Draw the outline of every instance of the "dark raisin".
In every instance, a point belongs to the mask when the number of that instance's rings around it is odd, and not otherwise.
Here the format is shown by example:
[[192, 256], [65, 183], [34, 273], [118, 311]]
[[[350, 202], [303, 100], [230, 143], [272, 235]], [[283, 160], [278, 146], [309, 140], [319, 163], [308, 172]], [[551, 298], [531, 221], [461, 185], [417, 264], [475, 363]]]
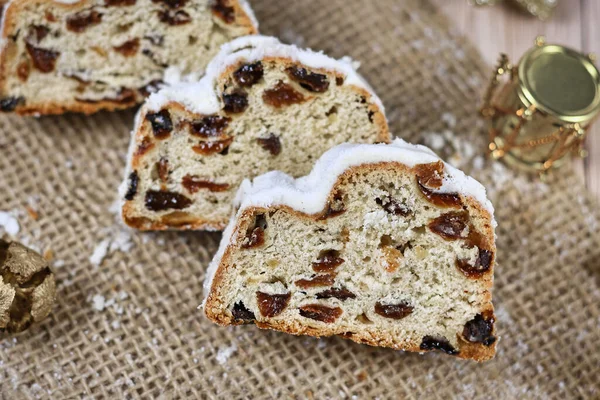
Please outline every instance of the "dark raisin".
[[131, 6], [136, 4], [136, 0], [105, 0], [105, 4], [107, 7], [116, 6]]
[[411, 210], [407, 206], [397, 201], [389, 195], [383, 198], [376, 198], [375, 201], [378, 205], [382, 207], [386, 212], [390, 214], [397, 215], [405, 217], [411, 214]]
[[164, 139], [168, 137], [173, 129], [173, 126], [169, 111], [165, 109], [155, 113], [146, 114], [145, 119], [150, 121], [152, 128], [154, 136], [159, 139]]
[[131, 172], [128, 178], [129, 182], [128, 189], [127, 193], [125, 195], [125, 199], [129, 201], [133, 200], [137, 192], [138, 185], [139, 181], [139, 177], [136, 171], [132, 171], [134, 172]]
[[340, 300], [344, 301], [348, 299], [355, 299], [356, 295], [350, 291], [345, 288], [331, 288], [324, 291], [317, 293], [316, 296], [317, 299], [321, 299], [336, 298]]
[[146, 192], [145, 203], [146, 208], [152, 211], [160, 211], [172, 209], [180, 210], [189, 207], [193, 202], [191, 199], [179, 193], [160, 190], [161, 191], [150, 190]]
[[342, 86], [344, 83], [344, 78], [339, 76], [337, 76], [336, 79], [336, 85], [338, 86]]
[[462, 202], [460, 196], [454, 193], [437, 193], [430, 190], [421, 184], [417, 179], [418, 186], [421, 192], [428, 201], [438, 206], [448, 208], [448, 207], [455, 208], [459, 208], [462, 206]]
[[438, 161], [433, 163], [416, 165], [414, 168], [415, 169], [417, 178], [420, 184], [428, 188], [439, 188], [442, 186], [443, 182], [444, 165], [442, 161]]
[[477, 314], [474, 319], [466, 323], [462, 335], [468, 341], [474, 343], [482, 343], [487, 346], [493, 345], [497, 338], [492, 335], [495, 319], [493, 313], [489, 312], [485, 312], [484, 314]]
[[258, 307], [260, 312], [263, 317], [267, 317], [269, 318], [274, 317], [282, 313], [287, 306], [289, 302], [291, 297], [291, 293], [281, 294], [269, 294], [262, 292], [258, 291], [256, 292]]
[[256, 139], [257, 143], [264, 149], [270, 152], [274, 156], [278, 156], [281, 152], [281, 143], [279, 137], [272, 133], [270, 133], [268, 137], [264, 138], [260, 138]]
[[237, 70], [233, 74], [234, 78], [239, 85], [245, 87], [250, 87], [259, 82], [262, 78], [264, 74], [263, 64], [259, 61], [258, 62], [243, 65]]
[[253, 312], [247, 309], [244, 304], [240, 301], [239, 301], [233, 305], [232, 314], [237, 323], [250, 323], [255, 320], [255, 316]]
[[302, 279], [295, 281], [295, 285], [301, 288], [306, 289], [314, 287], [333, 286], [335, 277], [332, 275], [327, 274], [325, 275], [317, 275], [310, 279]]
[[309, 91], [318, 93], [322, 93], [328, 90], [329, 86], [329, 81], [326, 75], [310, 72], [303, 68], [297, 66], [286, 68], [286, 72], [291, 79], [299, 83], [301, 87]]
[[368, 118], [371, 123], [375, 122], [374, 121], [373, 118], [375, 113], [373, 113], [375, 112], [370, 110], [369, 112], [368, 110]]
[[452, 240], [463, 239], [467, 237], [467, 233], [465, 231], [469, 226], [469, 214], [466, 212], [450, 212], [442, 215], [432, 220], [428, 225], [431, 231], [441, 236], [447, 240]]
[[159, 179], [163, 185], [167, 183], [168, 182], [169, 174], [169, 164], [167, 159], [162, 157], [161, 157], [159, 161], [157, 162], [156, 167], [157, 172]]
[[235, 114], [244, 112], [248, 106], [248, 98], [247, 93], [242, 90], [236, 90], [228, 94], [223, 94], [224, 110], [228, 113], [233, 113]]
[[27, 37], [27, 42], [34, 43], [39, 43], [50, 33], [50, 29], [48, 27], [41, 25], [34, 25], [30, 27]]
[[56, 61], [60, 54], [59, 52], [38, 48], [34, 46], [29, 43], [26, 43], [26, 47], [27, 51], [33, 62], [33, 66], [38, 70], [43, 73], [47, 73], [52, 72], [55, 68]]
[[200, 121], [193, 122], [191, 125], [191, 135], [197, 136], [205, 138], [216, 137], [222, 135], [229, 125], [232, 118], [215, 115], [202, 118]]
[[333, 272], [338, 266], [342, 264], [345, 260], [339, 257], [339, 252], [335, 250], [327, 250], [321, 252], [318, 257], [317, 261], [312, 263], [312, 267], [315, 272]]
[[118, 46], [114, 47], [114, 50], [122, 55], [126, 57], [130, 57], [134, 56], [138, 52], [140, 45], [140, 41], [138, 38], [134, 38], [136, 39], [129, 40]]
[[217, 141], [201, 142], [199, 144], [192, 147], [192, 150], [198, 154], [205, 155], [209, 155], [217, 153], [223, 153], [230, 146], [233, 141], [232, 137], [222, 140]]
[[192, 19], [188, 13], [182, 10], [163, 10], [158, 13], [160, 21], [167, 24], [172, 26], [176, 26], [185, 24], [190, 23]]
[[190, 193], [195, 193], [202, 189], [207, 189], [211, 192], [222, 192], [228, 190], [230, 185], [228, 184], [224, 184], [216, 183], [207, 179], [202, 179], [196, 176], [191, 175], [187, 175], [183, 177], [182, 184]]
[[290, 85], [280, 80], [272, 89], [265, 90], [262, 97], [264, 102], [269, 105], [276, 108], [280, 108], [294, 104], [302, 103], [306, 100], [302, 93], [299, 92]]
[[229, 25], [235, 21], [235, 9], [229, 5], [228, 0], [215, 0], [212, 6], [212, 11], [214, 15], [215, 15]]
[[140, 156], [145, 154], [149, 151], [155, 147], [155, 143], [148, 137], [144, 137], [136, 150], [135, 154], [136, 156]]
[[327, 323], [332, 323], [341, 316], [343, 312], [341, 308], [337, 307], [330, 307], [318, 304], [309, 304], [299, 308], [299, 312], [301, 316], [311, 319]]
[[90, 27], [101, 23], [102, 19], [102, 14], [94, 10], [77, 13], [66, 18], [66, 26], [68, 30], [73, 32], [80, 33], [84, 31]]
[[384, 304], [378, 301], [375, 305], [375, 312], [379, 315], [387, 318], [399, 320], [404, 318], [413, 313], [414, 307], [406, 302], [402, 302], [395, 304]]
[[167, 7], [175, 9], [183, 7], [187, 2], [187, 0], [152, 0], [153, 3], [161, 3], [167, 6]]
[[265, 241], [264, 236], [264, 229], [261, 227], [254, 227], [250, 232], [242, 244], [242, 248], [247, 249], [252, 248], [259, 247], [263, 245]]
[[474, 265], [470, 264], [468, 260], [457, 259], [456, 264], [457, 268], [466, 276], [470, 278], [479, 278], [490, 269], [491, 263], [493, 258], [493, 254], [491, 251], [479, 248], [477, 257]]
[[5, 112], [10, 112], [14, 111], [16, 107], [20, 104], [24, 102], [24, 97], [8, 97], [0, 100], [0, 111]]
[[437, 338], [432, 336], [426, 335], [428, 336], [423, 337], [420, 347], [421, 350], [440, 350], [448, 354], [452, 355], [456, 355], [460, 352], [454, 348], [446, 339], [442, 338]]

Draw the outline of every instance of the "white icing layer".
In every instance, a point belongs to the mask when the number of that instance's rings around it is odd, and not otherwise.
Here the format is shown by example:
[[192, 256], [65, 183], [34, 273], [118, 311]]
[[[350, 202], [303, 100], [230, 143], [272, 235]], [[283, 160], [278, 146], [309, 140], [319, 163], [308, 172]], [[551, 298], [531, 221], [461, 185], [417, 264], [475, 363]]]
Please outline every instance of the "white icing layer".
[[[262, 60], [266, 57], [277, 57], [286, 58], [304, 65], [309, 68], [330, 70], [343, 74], [345, 78], [344, 85], [352, 85], [367, 90], [371, 95], [371, 101], [383, 110], [382, 102], [375, 94], [369, 85], [355, 70], [352, 65], [352, 60], [347, 57], [340, 60], [336, 60], [322, 53], [300, 49], [294, 45], [281, 44], [277, 38], [258, 35], [252, 35], [239, 38], [223, 45], [219, 53], [208, 65], [204, 77], [196, 82], [179, 82], [150, 95], [145, 106], [150, 111], [157, 111], [170, 102], [177, 102], [182, 104], [191, 112], [206, 115], [217, 113], [220, 109], [218, 94], [215, 90], [219, 76], [230, 66], [242, 62], [251, 63]], [[172, 82], [175, 75], [169, 70], [168, 80]]]
[[[257, 177], [251, 182], [247, 179], [241, 184], [236, 197], [235, 204], [239, 209], [224, 232], [219, 249], [209, 266], [204, 284], [205, 296], [207, 296], [220, 261], [228, 245], [236, 240], [233, 236], [236, 219], [248, 207], [268, 207], [276, 205], [283, 205], [307, 214], [315, 214], [321, 212], [326, 206], [327, 198], [339, 176], [352, 167], [360, 165], [384, 162], [396, 162], [412, 167], [416, 165], [442, 161], [435, 153], [425, 146], [410, 144], [399, 138], [388, 144], [341, 144], [327, 151], [317, 162], [309, 175], [296, 179], [279, 171], [272, 171]], [[494, 216], [494, 208], [487, 198], [485, 188], [478, 182], [445, 162], [445, 175], [442, 187], [435, 191], [441, 193], [457, 193], [474, 199], [490, 213], [493, 227], [497, 226]]]

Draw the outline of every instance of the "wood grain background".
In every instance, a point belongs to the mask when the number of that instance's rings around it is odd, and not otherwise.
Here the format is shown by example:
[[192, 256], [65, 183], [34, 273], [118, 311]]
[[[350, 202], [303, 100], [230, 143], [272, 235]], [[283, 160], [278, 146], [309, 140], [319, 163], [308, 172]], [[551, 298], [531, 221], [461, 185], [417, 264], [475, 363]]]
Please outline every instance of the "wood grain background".
[[[498, 5], [493, 7], [476, 7], [469, 5], [467, 0], [434, 0], [438, 7], [448, 14], [458, 28], [475, 43], [490, 66], [496, 63], [500, 53], [504, 52], [509, 55], [511, 62], [516, 63], [522, 54], [533, 45], [535, 37], [539, 35], [545, 35], [548, 43], [562, 44], [587, 53], [591, 52], [600, 55], [600, 0], [558, 0], [558, 6], [552, 18], [544, 22], [522, 13], [510, 7]], [[600, 120], [590, 130], [586, 144], [589, 155], [585, 160], [575, 159], [576, 168], [579, 174], [585, 178], [587, 187], [600, 199]]]

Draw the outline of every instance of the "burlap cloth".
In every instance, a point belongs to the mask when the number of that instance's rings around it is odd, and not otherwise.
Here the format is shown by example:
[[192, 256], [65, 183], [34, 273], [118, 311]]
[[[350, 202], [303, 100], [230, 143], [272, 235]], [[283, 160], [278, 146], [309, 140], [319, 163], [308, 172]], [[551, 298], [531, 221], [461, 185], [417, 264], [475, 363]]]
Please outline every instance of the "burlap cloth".
[[[600, 397], [600, 209], [568, 168], [542, 184], [484, 160], [485, 130], [475, 111], [491, 70], [466, 40], [458, 36], [449, 22], [426, 1], [303, 0], [299, 1], [254, 0], [263, 33], [278, 35], [285, 41], [320, 49], [338, 57], [348, 54], [363, 63], [361, 69], [385, 102], [393, 131], [409, 140], [428, 143], [488, 185], [497, 210], [498, 260], [494, 293], [500, 339], [496, 359], [481, 365], [438, 354], [411, 354], [359, 345], [337, 338], [313, 339], [260, 330], [252, 326], [221, 328], [207, 321], [196, 308], [201, 301], [204, 272], [221, 236], [215, 233], [130, 233], [115, 225], [114, 203], [122, 172], [134, 112], [104, 113], [88, 118], [74, 115], [39, 119], [4, 116], [0, 117], [0, 209], [15, 212], [22, 227], [16, 238], [44, 251], [52, 250], [60, 297], [50, 318], [18, 336], [3, 336], [0, 342], [0, 391], [3, 398], [135, 398], [139, 397], [274, 398], [594, 398]], [[26, 206], [38, 212], [38, 220], [25, 212]], [[108, 251], [99, 267], [91, 263], [100, 259], [106, 246]]]

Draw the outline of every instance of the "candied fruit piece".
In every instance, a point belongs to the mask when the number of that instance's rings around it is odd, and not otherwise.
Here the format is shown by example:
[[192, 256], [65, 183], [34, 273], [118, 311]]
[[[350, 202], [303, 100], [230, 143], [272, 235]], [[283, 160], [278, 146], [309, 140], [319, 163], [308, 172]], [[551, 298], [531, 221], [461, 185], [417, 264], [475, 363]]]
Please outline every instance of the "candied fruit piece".
[[377, 302], [375, 305], [375, 313], [386, 318], [394, 319], [398, 320], [404, 318], [413, 313], [414, 307], [406, 302], [402, 302], [395, 304], [384, 304], [381, 302]]
[[292, 67], [288, 67], [286, 70], [287, 75], [293, 80], [299, 83], [301, 87], [309, 91], [318, 93], [322, 93], [328, 90], [329, 86], [329, 81], [326, 75], [311, 72], [304, 68], [296, 66]]
[[234, 305], [232, 309], [232, 314], [237, 323], [250, 323], [255, 320], [255, 316], [253, 312], [247, 309], [242, 301], [237, 301]]
[[262, 63], [260, 61], [250, 64], [245, 64], [236, 70], [233, 75], [235, 80], [240, 86], [245, 87], [250, 87], [259, 82], [263, 78], [264, 72]]
[[406, 216], [410, 215], [411, 211], [407, 206], [397, 201], [389, 195], [383, 198], [376, 198], [375, 202], [384, 209], [387, 213], [395, 215]]
[[466, 212], [450, 212], [442, 215], [432, 220], [428, 225], [431, 231], [441, 236], [447, 240], [452, 240], [463, 239], [467, 237], [467, 228], [469, 228], [469, 214]]
[[343, 288], [331, 288], [323, 291], [316, 294], [316, 298], [319, 299], [337, 298], [338, 299], [344, 301], [348, 299], [355, 299], [356, 295], [347, 289], [342, 287]]
[[438, 338], [431, 336], [427, 335], [423, 337], [420, 347], [421, 350], [439, 350], [444, 352], [450, 355], [456, 355], [460, 352], [454, 348], [446, 339], [442, 338]]
[[330, 307], [319, 304], [310, 304], [299, 307], [299, 312], [301, 316], [311, 319], [327, 323], [333, 323], [338, 318], [342, 315], [343, 311], [340, 307]]
[[180, 210], [189, 207], [193, 202], [191, 199], [179, 193], [161, 190], [160, 191], [152, 190], [146, 191], [145, 202], [146, 208], [152, 211], [162, 211], [172, 209]]
[[279, 294], [270, 294], [259, 291], [256, 292], [258, 307], [260, 312], [263, 317], [267, 317], [269, 318], [274, 317], [282, 313], [287, 306], [291, 298], [291, 293]]
[[478, 254], [474, 265], [470, 264], [469, 260], [457, 259], [456, 264], [460, 271], [466, 276], [470, 278], [479, 278], [490, 269], [493, 257], [493, 253], [491, 251], [479, 248], [478, 249]]
[[216, 115], [205, 117], [198, 121], [192, 123], [190, 133], [195, 136], [198, 136], [204, 138], [217, 137], [222, 135], [231, 122], [231, 118]]
[[20, 104], [24, 102], [24, 97], [8, 97], [0, 100], [0, 111], [5, 112], [9, 112], [14, 111], [16, 107]]
[[394, 247], [390, 246], [382, 246], [381, 250], [383, 254], [383, 263], [385, 268], [387, 272], [392, 273], [398, 269], [400, 265], [400, 261], [404, 254], [398, 249]]
[[125, 195], [125, 199], [129, 201], [133, 200], [137, 192], [137, 190], [139, 182], [139, 177], [136, 171], [132, 171], [134, 172], [131, 172], [128, 178], [129, 183], [128, 185], [128, 189]]
[[280, 80], [272, 89], [265, 90], [262, 97], [264, 102], [269, 105], [276, 108], [280, 108], [294, 104], [302, 103], [306, 100], [303, 94], [298, 91], [288, 84]]
[[235, 9], [229, 5], [228, 0], [216, 0], [212, 6], [212, 11], [214, 15], [215, 15], [229, 25], [235, 21]]
[[345, 260], [339, 257], [339, 252], [335, 250], [327, 250], [321, 252], [318, 257], [317, 261], [312, 263], [312, 267], [315, 272], [333, 272], [338, 266], [342, 264]]
[[182, 10], [163, 10], [158, 13], [160, 21], [166, 24], [173, 26], [183, 25], [191, 22], [192, 19], [188, 13]]
[[100, 24], [102, 20], [102, 14], [94, 10], [80, 12], [70, 16], [66, 20], [66, 26], [68, 30], [76, 33], [80, 33], [92, 26]]
[[139, 38], [134, 38], [136, 39], [129, 40], [118, 46], [114, 47], [114, 50], [122, 55], [126, 57], [131, 57], [135, 55], [138, 51], [140, 46], [140, 42]]
[[47, 73], [52, 72], [55, 68], [56, 61], [60, 54], [59, 52], [49, 50], [36, 47], [29, 43], [26, 43], [26, 49], [33, 62], [33, 66], [38, 70], [43, 73]]
[[473, 319], [466, 323], [462, 335], [468, 341], [474, 343], [482, 343], [486, 346], [490, 346], [498, 339], [492, 335], [495, 319], [494, 315], [490, 310], [481, 314], [477, 314]]
[[279, 137], [272, 133], [270, 133], [268, 137], [264, 138], [257, 138], [256, 140], [259, 145], [264, 149], [270, 152], [274, 156], [278, 156], [281, 152], [281, 143]]
[[238, 114], [243, 112], [247, 109], [248, 105], [248, 97], [247, 93], [239, 89], [227, 94], [223, 94], [224, 110], [228, 113]]
[[324, 275], [317, 275], [310, 279], [302, 279], [295, 281], [295, 285], [303, 289], [306, 289], [314, 287], [333, 286], [335, 277], [332, 275], [326, 274]]
[[444, 165], [442, 161], [437, 161], [437, 162], [425, 164], [420, 164], [415, 166], [416, 175], [418, 180], [421, 185], [427, 188], [440, 188], [443, 183]]
[[195, 193], [202, 189], [207, 189], [212, 192], [222, 192], [228, 190], [230, 184], [222, 184], [211, 181], [207, 179], [203, 179], [196, 176], [190, 175], [189, 174], [183, 177], [182, 184], [190, 193]]
[[164, 109], [156, 113], [152, 113], [146, 114], [145, 119], [150, 121], [152, 128], [154, 136], [158, 139], [164, 139], [168, 137], [173, 129], [173, 125], [169, 111]]
[[215, 141], [201, 142], [197, 145], [193, 146], [192, 149], [195, 153], [203, 155], [209, 155], [217, 153], [221, 153], [225, 151], [230, 146], [233, 141], [233, 137], [232, 137], [222, 140]]

